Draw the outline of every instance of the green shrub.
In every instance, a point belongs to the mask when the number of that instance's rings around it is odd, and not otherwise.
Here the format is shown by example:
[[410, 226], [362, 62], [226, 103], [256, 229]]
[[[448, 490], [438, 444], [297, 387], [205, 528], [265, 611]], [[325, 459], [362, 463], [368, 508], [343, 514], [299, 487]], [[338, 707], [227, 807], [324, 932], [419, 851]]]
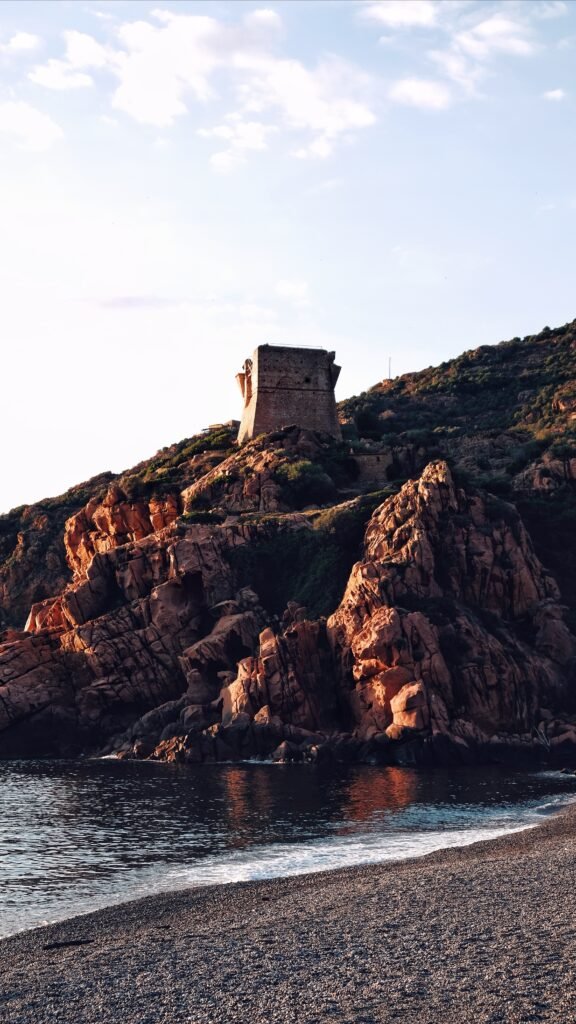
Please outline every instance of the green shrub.
[[319, 454], [318, 460], [322, 469], [338, 488], [347, 488], [357, 480], [359, 475], [359, 469], [356, 459], [349, 453], [349, 447], [343, 444], [335, 448], [331, 448]]
[[476, 478], [477, 486], [488, 492], [501, 498], [509, 497], [512, 493], [512, 484], [510, 478], [504, 473], [498, 474], [482, 474]]
[[528, 530], [538, 556], [542, 563], [552, 572], [560, 587], [563, 600], [572, 608], [567, 617], [571, 629], [576, 632], [576, 546], [573, 539], [576, 534], [576, 491], [572, 485], [567, 485], [548, 495], [524, 495], [516, 502], [519, 512]]
[[486, 501], [486, 510], [489, 521], [494, 523], [503, 522], [508, 526], [513, 527], [518, 524], [520, 518], [517, 510], [514, 505], [508, 503], [493, 495], [489, 494]]
[[565, 461], [576, 458], [576, 442], [569, 437], [559, 440], [558, 440], [553, 443], [550, 448], [550, 454], [556, 458]]
[[355, 423], [359, 436], [372, 439], [379, 439], [383, 432], [383, 425], [379, 418], [379, 413], [368, 407], [359, 410], [355, 417]]
[[211, 510], [191, 509], [180, 517], [185, 524], [196, 524], [219, 525], [224, 521], [225, 517], [223, 514]]
[[272, 614], [280, 615], [289, 601], [293, 600], [306, 606], [311, 617], [327, 615], [334, 611], [340, 602], [353, 565], [361, 556], [365, 527], [374, 509], [392, 493], [392, 488], [359, 498], [353, 505], [338, 506], [323, 512], [315, 518], [312, 529], [286, 530], [280, 521], [271, 524], [273, 532], [258, 542], [233, 549], [228, 556], [237, 576], [238, 586], [253, 586], [265, 608]]
[[336, 496], [336, 488], [333, 481], [320, 466], [307, 460], [299, 460], [294, 462], [282, 465], [276, 472], [276, 478], [281, 485], [287, 502], [297, 508], [312, 505], [327, 503], [334, 500]]
[[335, 543], [328, 541], [322, 531], [310, 530], [285, 531], [280, 529], [259, 542], [232, 549], [228, 556], [237, 577], [237, 586], [253, 586], [268, 614], [281, 615], [290, 600], [306, 605], [312, 618], [329, 614], [337, 606], [346, 584], [351, 563]]

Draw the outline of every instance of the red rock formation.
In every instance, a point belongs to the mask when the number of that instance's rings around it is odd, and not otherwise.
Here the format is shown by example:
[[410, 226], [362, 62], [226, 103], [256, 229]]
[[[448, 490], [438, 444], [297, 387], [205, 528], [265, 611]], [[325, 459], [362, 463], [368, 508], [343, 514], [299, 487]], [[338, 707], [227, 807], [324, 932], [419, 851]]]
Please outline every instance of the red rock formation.
[[[91, 503], [67, 523], [66, 546], [76, 577], [61, 595], [33, 605], [25, 634], [13, 634], [0, 648], [0, 751], [3, 756], [61, 754], [101, 748], [128, 756], [194, 761], [228, 760], [257, 754], [278, 758], [359, 757], [392, 761], [500, 756], [504, 747], [519, 747], [533, 755], [544, 748], [567, 752], [576, 746], [576, 727], [567, 715], [576, 642], [563, 621], [556, 583], [536, 559], [528, 536], [513, 506], [457, 487], [445, 463], [437, 461], [378, 508], [367, 526], [363, 559], [354, 566], [342, 602], [328, 621], [308, 621], [305, 610], [291, 603], [281, 623], [272, 624], [251, 588], [239, 588], [230, 556], [234, 549], [268, 537], [266, 522], [231, 520], [220, 526], [175, 523], [176, 502], [131, 502], [114, 486], [99, 504]], [[304, 516], [282, 515], [281, 530], [312, 530]]]
[[368, 737], [383, 731], [391, 738], [407, 740], [409, 734], [448, 735], [487, 743], [491, 736], [530, 732], [537, 719], [539, 706], [567, 701], [571, 663], [576, 651], [576, 643], [562, 619], [556, 583], [536, 559], [527, 534], [513, 506], [476, 494], [468, 495], [456, 487], [445, 463], [430, 463], [418, 481], [410, 482], [376, 511], [366, 531], [365, 558], [354, 567], [342, 604], [327, 625], [343, 681], [351, 688], [351, 703], [361, 736]]
[[[250, 649], [263, 623], [255, 597], [246, 592], [236, 595], [232, 571], [225, 556], [228, 548], [245, 543], [250, 536], [249, 528], [192, 526], [185, 528], [173, 527], [94, 556], [86, 571], [61, 596], [32, 609], [28, 628], [37, 632], [23, 640], [0, 645], [0, 732], [3, 752], [39, 753], [78, 749], [101, 742], [147, 710], [185, 693], [189, 681], [185, 665], [194, 662], [195, 644], [215, 630], [212, 652], [219, 651], [223, 669], [233, 670], [238, 659]], [[64, 711], [67, 725], [64, 736], [47, 735], [40, 741], [41, 723], [37, 716], [48, 707]], [[213, 683], [213, 696], [217, 696], [221, 684], [217, 678]], [[214, 661], [208, 659], [207, 676], [213, 671]], [[235, 614], [222, 616], [222, 609]]]
[[157, 532], [175, 521], [180, 513], [179, 501], [175, 495], [152, 496], [149, 500], [128, 501], [124, 492], [116, 483], [111, 483], [103, 500], [93, 499], [81, 510], [70, 518], [65, 524], [64, 539], [67, 559], [76, 576], [86, 573], [95, 555], [130, 542], [138, 541], [151, 534]]
[[[565, 704], [576, 644], [563, 621], [555, 583], [536, 558], [527, 535], [513, 507], [475, 493], [468, 495], [456, 487], [445, 463], [436, 463], [376, 510], [366, 531], [365, 558], [354, 567], [343, 601], [327, 624], [306, 621], [301, 610], [293, 607], [287, 627], [279, 635], [268, 628], [260, 635], [257, 653], [239, 663], [237, 677], [222, 689], [222, 723], [210, 726], [211, 737], [229, 757], [251, 749], [268, 729], [269, 750], [279, 740], [274, 757], [318, 756], [314, 752], [327, 747], [349, 756], [380, 756], [386, 759], [444, 759], [499, 756], [505, 744], [537, 757], [547, 744], [568, 748], [576, 734], [569, 723], [546, 725], [544, 704]], [[206, 733], [199, 731], [157, 748], [155, 755], [197, 760], [217, 756], [212, 749], [206, 754]]]
[[183, 492], [184, 510], [189, 511], [200, 503], [216, 506], [233, 512], [246, 511], [274, 512], [287, 510], [288, 506], [282, 500], [280, 486], [274, 477], [278, 464], [277, 452], [257, 449], [253, 451], [247, 451], [242, 460], [233, 455]]
[[316, 733], [333, 729], [336, 718], [336, 691], [324, 624], [320, 622], [298, 621], [279, 636], [268, 627], [260, 635], [257, 655], [239, 662], [237, 678], [222, 691], [223, 705], [222, 724], [227, 725], [239, 715], [248, 714], [251, 719], [260, 716], [259, 721], [267, 721], [273, 718], [301, 729]]
[[182, 496], [185, 512], [204, 507], [218, 508], [232, 513], [247, 512], [262, 512], [266, 513], [285, 512], [300, 506], [293, 501], [282, 485], [280, 472], [292, 463], [304, 459], [319, 459], [324, 451], [332, 449], [333, 441], [325, 435], [297, 427], [293, 427], [271, 435], [250, 442], [184, 490]]

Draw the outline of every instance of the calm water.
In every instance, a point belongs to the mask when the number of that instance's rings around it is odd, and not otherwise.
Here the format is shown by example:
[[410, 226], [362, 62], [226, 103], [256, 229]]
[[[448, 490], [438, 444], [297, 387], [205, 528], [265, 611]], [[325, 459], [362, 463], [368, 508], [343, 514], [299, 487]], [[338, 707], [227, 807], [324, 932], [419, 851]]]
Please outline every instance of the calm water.
[[532, 824], [576, 796], [576, 779], [559, 773], [503, 773], [496, 770], [423, 771], [395, 768], [358, 767], [335, 769], [255, 764], [199, 768], [110, 761], [74, 762], [0, 762], [0, 936], [135, 897], [176, 887], [277, 876], [422, 854], [439, 847], [463, 844]]

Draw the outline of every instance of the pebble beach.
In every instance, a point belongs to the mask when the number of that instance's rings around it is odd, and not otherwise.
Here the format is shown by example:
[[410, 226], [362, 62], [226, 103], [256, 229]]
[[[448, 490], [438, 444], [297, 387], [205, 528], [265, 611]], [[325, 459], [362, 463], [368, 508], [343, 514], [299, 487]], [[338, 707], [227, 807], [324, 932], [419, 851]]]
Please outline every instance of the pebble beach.
[[182, 890], [120, 905], [12, 936], [0, 942], [0, 1020], [5, 1024], [347, 1024], [381, 1024], [400, 1021], [425, 1024], [513, 1024], [517, 1022], [572, 1022], [576, 1020], [576, 806], [572, 806], [542, 824], [492, 841], [441, 851], [423, 858], [282, 879]]

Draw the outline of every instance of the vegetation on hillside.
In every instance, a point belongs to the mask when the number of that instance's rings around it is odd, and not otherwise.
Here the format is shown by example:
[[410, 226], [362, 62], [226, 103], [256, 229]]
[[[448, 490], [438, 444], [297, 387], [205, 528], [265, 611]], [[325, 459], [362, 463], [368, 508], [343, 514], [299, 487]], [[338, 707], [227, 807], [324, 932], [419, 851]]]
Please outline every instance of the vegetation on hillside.
[[231, 563], [236, 572], [239, 586], [249, 585], [255, 589], [267, 611], [273, 615], [281, 616], [289, 600], [305, 606], [311, 617], [328, 616], [338, 605], [342, 597], [352, 566], [361, 556], [365, 528], [373, 512], [397, 488], [391, 487], [316, 513], [310, 520], [310, 528], [287, 529], [282, 516], [265, 516], [267, 528], [260, 541], [233, 549], [230, 554]]
[[118, 479], [118, 483], [129, 499], [145, 498], [160, 493], [178, 492], [236, 451], [233, 445], [237, 428], [221, 425], [162, 449], [153, 457], [124, 472]]
[[512, 480], [532, 462], [547, 453], [554, 458], [567, 459], [576, 457], [576, 325], [575, 321], [553, 330], [546, 328], [539, 334], [465, 352], [461, 356], [437, 366], [382, 382], [366, 392], [341, 403], [340, 410], [349, 439], [364, 437], [398, 448], [413, 444], [422, 448], [426, 457], [430, 454], [445, 456], [470, 472], [477, 484], [485, 485], [498, 476]]

